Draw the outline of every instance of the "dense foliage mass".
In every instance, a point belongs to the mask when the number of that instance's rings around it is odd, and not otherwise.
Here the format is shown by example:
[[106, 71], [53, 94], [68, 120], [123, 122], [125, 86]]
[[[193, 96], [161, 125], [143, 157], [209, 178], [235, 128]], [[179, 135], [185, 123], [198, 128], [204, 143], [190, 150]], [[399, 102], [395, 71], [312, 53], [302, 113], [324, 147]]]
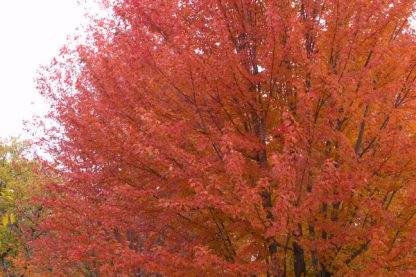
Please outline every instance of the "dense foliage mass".
[[416, 274], [416, 197], [415, 124], [416, 36], [408, 22], [415, 9], [413, 0], [392, 0], [120, 0], [111, 4], [114, 18], [95, 22], [89, 33], [89, 43], [79, 44], [75, 52], [69, 47], [45, 71], [40, 81], [40, 89], [53, 106], [50, 116], [57, 124], [50, 128], [44, 144], [64, 182], [51, 185], [43, 203], [48, 212], [41, 237], [31, 245], [35, 251], [32, 263], [39, 267], [30, 274], [58, 276], [321, 276], [410, 276]]
[[39, 171], [40, 167], [36, 162], [25, 157], [25, 153], [28, 149], [29, 145], [25, 142], [21, 142], [14, 139], [0, 142], [0, 215], [1, 219], [0, 228], [0, 276], [18, 276], [16, 267], [15, 260], [18, 255], [25, 256], [31, 253], [25, 242], [35, 238], [37, 234], [34, 228], [37, 220], [40, 214], [41, 206], [36, 204], [30, 199], [39, 195], [39, 186], [44, 180]]

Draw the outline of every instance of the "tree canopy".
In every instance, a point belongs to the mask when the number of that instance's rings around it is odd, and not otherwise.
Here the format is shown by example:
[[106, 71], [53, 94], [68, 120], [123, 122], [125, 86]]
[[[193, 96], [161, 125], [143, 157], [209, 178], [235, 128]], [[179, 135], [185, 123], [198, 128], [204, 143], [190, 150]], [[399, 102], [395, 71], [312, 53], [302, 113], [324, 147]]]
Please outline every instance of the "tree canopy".
[[39, 172], [40, 167], [38, 163], [26, 157], [30, 145], [26, 142], [14, 139], [0, 141], [0, 215], [1, 219], [0, 228], [0, 271], [2, 276], [16, 276], [17, 268], [16, 270], [15, 260], [19, 253], [23, 255], [28, 254], [28, 249], [25, 242], [37, 235], [31, 231], [34, 231], [35, 221], [39, 215], [40, 207], [31, 199], [39, 195], [40, 189], [40, 184], [44, 181], [42, 176]]
[[179, 0], [120, 0], [105, 4], [113, 11], [113, 18], [95, 21], [88, 32], [89, 43], [76, 42], [77, 48], [65, 47], [61, 55], [45, 70], [39, 81], [39, 88], [52, 105], [50, 116], [57, 124], [49, 128], [43, 146], [53, 158], [55, 169], [63, 180], [51, 186], [42, 203], [49, 212], [42, 226], [43, 234], [33, 245], [33, 262], [40, 266], [36, 272], [53, 276], [268, 276], [399, 276], [416, 274], [416, 205], [415, 121], [416, 37], [409, 21], [415, 10], [414, 1], [406, 0]]

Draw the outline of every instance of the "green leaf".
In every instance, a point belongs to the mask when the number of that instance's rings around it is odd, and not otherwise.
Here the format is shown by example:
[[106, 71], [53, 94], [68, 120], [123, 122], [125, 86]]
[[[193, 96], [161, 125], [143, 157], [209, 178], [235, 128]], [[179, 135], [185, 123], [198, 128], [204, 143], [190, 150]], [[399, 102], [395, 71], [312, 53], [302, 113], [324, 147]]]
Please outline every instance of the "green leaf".
[[8, 224], [9, 222], [9, 220], [8, 216], [6, 213], [4, 216], [3, 214], [2, 223], [5, 228]]
[[16, 218], [14, 214], [12, 212], [10, 215], [10, 223], [13, 224], [16, 222]]

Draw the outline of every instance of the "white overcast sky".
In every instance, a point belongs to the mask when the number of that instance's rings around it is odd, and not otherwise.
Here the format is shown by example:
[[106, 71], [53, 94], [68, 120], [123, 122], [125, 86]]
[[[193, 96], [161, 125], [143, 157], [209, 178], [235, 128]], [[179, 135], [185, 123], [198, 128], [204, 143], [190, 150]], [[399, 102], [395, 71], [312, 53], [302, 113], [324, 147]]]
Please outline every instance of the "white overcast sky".
[[23, 130], [23, 121], [31, 118], [34, 113], [38, 114], [46, 111], [46, 106], [36, 92], [34, 80], [37, 68], [43, 64], [48, 64], [52, 57], [58, 53], [59, 49], [65, 42], [68, 35], [74, 33], [76, 27], [84, 22], [83, 9], [77, 5], [76, 0], [0, 0], [0, 130], [0, 138], [22, 135], [26, 137]]

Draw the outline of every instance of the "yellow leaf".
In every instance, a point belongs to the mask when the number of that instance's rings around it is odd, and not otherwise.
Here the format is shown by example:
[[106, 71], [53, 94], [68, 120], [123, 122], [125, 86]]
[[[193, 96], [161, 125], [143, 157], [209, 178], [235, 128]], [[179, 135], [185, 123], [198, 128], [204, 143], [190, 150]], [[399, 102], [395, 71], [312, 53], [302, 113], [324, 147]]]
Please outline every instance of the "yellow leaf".
[[13, 224], [15, 223], [16, 219], [14, 214], [12, 214], [14, 213], [10, 214], [10, 223]]
[[8, 224], [8, 215], [6, 214], [7, 215], [3, 215], [2, 222], [4, 227], [6, 227]]

